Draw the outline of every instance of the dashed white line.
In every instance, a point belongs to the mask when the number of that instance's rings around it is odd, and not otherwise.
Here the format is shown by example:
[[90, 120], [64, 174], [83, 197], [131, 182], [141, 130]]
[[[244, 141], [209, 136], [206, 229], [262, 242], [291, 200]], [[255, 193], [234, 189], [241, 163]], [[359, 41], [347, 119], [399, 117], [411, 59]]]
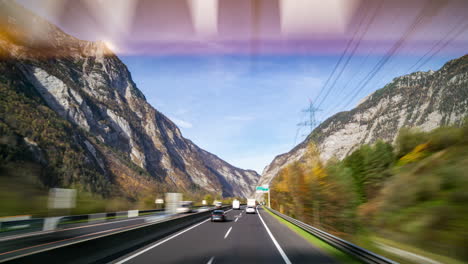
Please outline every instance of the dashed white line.
[[266, 230], [279, 252], [286, 264], [291, 264], [291, 262], [283, 250], [280, 246], [278, 242], [276, 240], [271, 232], [262, 218], [257, 209], [257, 215], [258, 215]]
[[142, 254], [164, 243], [186, 232], [206, 222], [210, 220], [211, 219], [207, 219], [186, 229], [161, 241], [149, 247], [130, 256], [122, 260], [115, 263], [116, 264], [120, 264], [125, 262]]
[[213, 257], [211, 257], [209, 261], [208, 260], [207, 264], [212, 264], [214, 259], [214, 255]]
[[232, 226], [231, 226], [225, 235], [224, 238], [225, 240], [227, 238], [232, 229]]
[[239, 218], [237, 217], [234, 222], [237, 222]]
[[[210, 218], [207, 219], [186, 229], [161, 241], [151, 246], [132, 255], [126, 258], [115, 263], [116, 264], [121, 264], [142, 254], [166, 242], [190, 230], [210, 220]], [[230, 209], [225, 212], [228, 212], [232, 210], [233, 209]]]

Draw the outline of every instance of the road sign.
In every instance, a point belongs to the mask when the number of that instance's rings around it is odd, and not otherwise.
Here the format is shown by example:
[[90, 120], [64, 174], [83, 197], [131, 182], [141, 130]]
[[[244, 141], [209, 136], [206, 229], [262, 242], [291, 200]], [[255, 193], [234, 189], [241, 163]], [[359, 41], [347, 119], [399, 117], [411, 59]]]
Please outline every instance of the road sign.
[[256, 193], [264, 193], [269, 192], [269, 188], [264, 186], [257, 186], [256, 189]]

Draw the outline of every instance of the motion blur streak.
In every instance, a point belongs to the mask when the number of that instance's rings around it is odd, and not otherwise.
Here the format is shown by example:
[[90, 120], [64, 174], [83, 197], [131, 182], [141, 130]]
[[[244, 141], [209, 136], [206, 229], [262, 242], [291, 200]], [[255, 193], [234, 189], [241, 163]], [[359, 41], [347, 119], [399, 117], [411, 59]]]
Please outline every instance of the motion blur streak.
[[[105, 40], [113, 45], [109, 48], [121, 54], [244, 54], [248, 53], [273, 54], [277, 53], [340, 54], [343, 46], [353, 37], [355, 29], [365, 15], [365, 10], [381, 4], [383, 8], [376, 14], [379, 20], [370, 25], [370, 29], [362, 40], [362, 49], [356, 50], [357, 54], [367, 53], [377, 43], [373, 53], [378, 54], [386, 54], [392, 45], [405, 41], [405, 45], [413, 52], [424, 54], [427, 44], [442, 38], [443, 33], [451, 30], [451, 24], [467, 13], [467, 7], [464, 1], [454, 0], [435, 1], [423, 0], [408, 1], [404, 0], [381, 1], [357, 0], [333, 0], [329, 1], [311, 0], [240, 0], [236, 1], [202, 0], [147, 0], [119, 1], [115, 3], [111, 0], [94, 1], [80, 0], [51, 1], [43, 0], [22, 0], [19, 2], [35, 10], [54, 22], [66, 31], [79, 38], [89, 40]], [[468, 39], [459, 39], [453, 49], [461, 49]], [[34, 25], [32, 32], [41, 32], [40, 25]], [[407, 33], [401, 31], [406, 28]]]

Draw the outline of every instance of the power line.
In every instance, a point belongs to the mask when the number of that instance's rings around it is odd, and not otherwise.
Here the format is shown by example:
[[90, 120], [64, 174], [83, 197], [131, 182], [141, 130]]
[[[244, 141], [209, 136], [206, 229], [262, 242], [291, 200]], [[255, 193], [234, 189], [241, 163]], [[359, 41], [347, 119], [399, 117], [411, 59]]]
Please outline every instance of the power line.
[[[340, 56], [339, 60], [338, 60], [333, 69], [322, 88], [316, 98], [316, 101], [318, 101], [323, 92], [324, 91], [325, 91], [330, 81], [337, 70], [346, 54], [354, 39], [360, 28], [361, 24], [364, 19], [365, 18], [361, 19], [359, 24], [356, 30], [353, 35], [353, 36], [347, 43], [345, 48]], [[362, 4], [360, 7], [360, 9], [368, 5]]]
[[[318, 107], [320, 107], [324, 102], [333, 89], [334, 89], [337, 82], [343, 73], [350, 61], [354, 56], [356, 51], [360, 45], [363, 38], [367, 33], [370, 27], [373, 23], [375, 19], [376, 16], [380, 10], [383, 3], [383, 1], [379, 1], [379, 5], [378, 5], [369, 21], [366, 25], [363, 31], [360, 35], [359, 38], [353, 48], [350, 55], [348, 57], [343, 66], [331, 85], [330, 89], [327, 90], [327, 92], [320, 102], [318, 103]], [[359, 31], [363, 21], [365, 20], [365, 16], [359, 25], [359, 29], [355, 32], [357, 33]], [[352, 41], [354, 41], [354, 35]]]
[[[417, 66], [415, 70], [417, 71], [418, 70], [423, 66], [431, 59], [449, 44], [465, 31], [468, 29], [468, 25], [464, 24], [460, 24], [461, 28], [450, 38], [446, 41], [437, 49], [427, 58], [418, 66]], [[411, 69], [415, 66], [413, 65], [410, 69]], [[451, 33], [453, 31], [452, 29]], [[426, 52], [425, 56], [427, 54]], [[420, 61], [419, 59], [418, 62]]]
[[[390, 59], [400, 48], [407, 39], [413, 34], [416, 29], [420, 24], [424, 17], [426, 12], [431, 11], [430, 9], [431, 5], [427, 5], [421, 10], [416, 18], [412, 24], [408, 28], [404, 33], [400, 39], [389, 49], [383, 57], [361, 81], [358, 86], [358, 88], [355, 93], [351, 96], [347, 102], [346, 101], [345, 108], [349, 105], [362, 90], [374, 77]], [[436, 3], [435, 0], [430, 1], [432, 4]], [[432, 14], [437, 11], [432, 10]]]

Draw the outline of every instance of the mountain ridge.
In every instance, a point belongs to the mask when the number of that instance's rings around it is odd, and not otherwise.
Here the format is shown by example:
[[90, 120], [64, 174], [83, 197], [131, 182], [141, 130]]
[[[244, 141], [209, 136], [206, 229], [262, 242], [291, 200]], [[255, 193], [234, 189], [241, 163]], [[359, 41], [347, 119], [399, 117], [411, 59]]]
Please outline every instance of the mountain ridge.
[[[169, 118], [151, 106], [133, 81], [130, 72], [122, 61], [108, 49], [104, 42], [88, 42], [68, 35], [58, 28], [12, 1], [2, 1], [2, 15], [0, 41], [0, 54], [6, 78], [2, 78], [5, 91], [32, 98], [34, 102], [29, 107], [47, 106], [70, 124], [70, 129], [75, 130], [72, 138], [59, 139], [71, 144], [70, 150], [62, 150], [81, 153], [90, 163], [91, 172], [99, 174], [99, 178], [105, 186], [114, 185], [128, 196], [137, 196], [138, 188], [147, 190], [148, 185], [154, 186], [163, 185], [172, 190], [195, 191], [205, 191], [213, 193], [220, 193], [224, 196], [247, 196], [251, 191], [258, 175], [254, 172], [237, 168], [220, 159], [215, 155], [201, 149], [191, 141], [184, 138], [179, 129]], [[28, 128], [16, 128], [11, 118], [6, 110], [0, 118], [5, 129], [20, 137], [27, 138]], [[47, 135], [35, 134], [35, 142], [41, 150], [41, 143]], [[127, 190], [127, 185], [134, 181], [135, 190]], [[95, 180], [83, 179], [88, 187]], [[26, 118], [24, 113], [18, 113], [16, 119]], [[78, 175], [71, 182], [82, 181]], [[78, 167], [84, 167], [87, 163], [83, 161]], [[67, 178], [63, 174], [57, 178]], [[61, 181], [57, 181], [62, 185], [68, 185]], [[46, 118], [40, 122], [49, 122]], [[138, 184], [140, 180], [146, 184]], [[122, 158], [131, 162], [122, 161]]]
[[450, 125], [461, 125], [464, 117], [468, 114], [468, 54], [459, 58], [451, 60], [446, 63], [437, 71], [430, 70], [426, 72], [419, 71], [394, 78], [389, 84], [367, 96], [352, 110], [340, 112], [330, 117], [319, 125], [307, 138], [288, 152], [276, 156], [270, 164], [266, 166], [259, 181], [259, 185], [268, 184], [282, 168], [293, 161], [300, 160], [306, 151], [307, 144], [312, 141], [316, 143], [321, 151], [321, 158], [325, 160], [335, 157], [339, 159], [343, 158], [361, 144], [367, 144], [375, 142], [379, 139], [393, 143], [400, 127], [416, 127], [424, 131], [428, 131], [439, 126]]

